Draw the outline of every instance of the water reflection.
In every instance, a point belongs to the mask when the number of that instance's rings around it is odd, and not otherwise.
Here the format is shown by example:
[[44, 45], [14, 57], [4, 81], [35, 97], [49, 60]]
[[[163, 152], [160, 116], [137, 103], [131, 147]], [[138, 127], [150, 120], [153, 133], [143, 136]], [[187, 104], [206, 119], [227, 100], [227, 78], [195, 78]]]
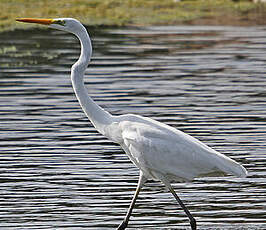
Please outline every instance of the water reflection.
[[[200, 229], [265, 229], [266, 204], [265, 133], [265, 93], [266, 32], [264, 28], [256, 27], [251, 28], [179, 26], [169, 27], [125, 28], [121, 29], [113, 28], [89, 29], [93, 41], [94, 51], [92, 63], [86, 72], [86, 82], [89, 92], [97, 102], [113, 114], [134, 113], [151, 117], [180, 129], [198, 138], [214, 148], [244, 164], [250, 174], [249, 178], [243, 179], [230, 177], [222, 178], [200, 178], [191, 183], [175, 183], [176, 190], [197, 219]], [[0, 54], [0, 130], [1, 145], [0, 178], [1, 182], [0, 213], [1, 228], [10, 229], [114, 229], [122, 221], [136, 186], [138, 172], [118, 146], [107, 140], [95, 131], [82, 112], [72, 91], [69, 75], [70, 67], [79, 54], [79, 43], [71, 35], [51, 30], [33, 30], [1, 33]], [[155, 182], [149, 182], [140, 195], [128, 229], [180, 229], [189, 228], [186, 217], [163, 186]]]

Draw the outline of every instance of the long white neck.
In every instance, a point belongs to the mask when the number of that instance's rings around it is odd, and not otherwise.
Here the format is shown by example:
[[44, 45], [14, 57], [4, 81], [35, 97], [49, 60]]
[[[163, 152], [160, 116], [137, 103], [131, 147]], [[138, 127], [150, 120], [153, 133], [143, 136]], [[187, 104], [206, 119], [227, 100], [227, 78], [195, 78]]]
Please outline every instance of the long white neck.
[[96, 104], [88, 94], [86, 88], [84, 84], [84, 74], [89, 62], [91, 57], [92, 51], [91, 40], [84, 26], [82, 30], [75, 34], [79, 38], [81, 45], [81, 54], [77, 62], [72, 66], [71, 71], [71, 78], [74, 91], [79, 102], [83, 110], [92, 123], [95, 127], [100, 133], [104, 134], [104, 128], [112, 122], [113, 118], [111, 114], [106, 111]]

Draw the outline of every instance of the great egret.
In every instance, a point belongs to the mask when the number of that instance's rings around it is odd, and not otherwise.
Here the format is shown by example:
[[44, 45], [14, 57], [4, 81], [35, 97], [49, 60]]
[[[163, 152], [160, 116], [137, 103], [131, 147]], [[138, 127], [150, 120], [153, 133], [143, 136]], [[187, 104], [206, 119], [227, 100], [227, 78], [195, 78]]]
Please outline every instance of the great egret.
[[227, 173], [242, 177], [248, 176], [245, 168], [230, 158], [214, 150], [193, 137], [165, 124], [159, 122], [150, 118], [131, 114], [114, 116], [109, 113], [96, 104], [88, 94], [83, 82], [84, 73], [90, 61], [92, 50], [91, 41], [86, 29], [78, 20], [70, 18], [44, 19], [21, 18], [16, 21], [48, 25], [53, 28], [73, 33], [78, 37], [81, 44], [81, 53], [79, 59], [71, 68], [71, 78], [75, 94], [84, 112], [97, 130], [115, 143], [119, 143], [130, 159], [140, 170], [138, 185], [126, 215], [122, 223], [119, 225], [118, 230], [121, 230], [126, 228], [138, 195], [145, 182], [149, 179], [159, 180], [167, 187], [185, 212], [190, 221], [191, 229], [196, 230], [196, 221], [173, 189], [170, 183], [172, 181], [189, 181], [196, 177], [212, 175], [218, 175]]

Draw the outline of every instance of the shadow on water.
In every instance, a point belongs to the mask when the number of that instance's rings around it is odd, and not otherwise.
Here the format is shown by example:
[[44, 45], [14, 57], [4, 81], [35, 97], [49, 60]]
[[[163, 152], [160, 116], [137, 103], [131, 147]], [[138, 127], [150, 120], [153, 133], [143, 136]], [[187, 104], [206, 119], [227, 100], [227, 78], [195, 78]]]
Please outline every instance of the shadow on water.
[[[114, 114], [133, 113], [151, 117], [180, 129], [198, 138], [217, 150], [231, 157], [244, 165], [250, 173], [248, 178], [242, 179], [230, 177], [220, 178], [200, 178], [191, 183], [175, 183], [175, 189], [197, 219], [200, 229], [265, 229], [266, 205], [266, 163], [265, 150], [266, 134], [265, 92], [266, 30], [260, 27], [247, 27], [169, 26], [167, 27], [127, 28], [113, 28], [89, 29], [93, 41], [94, 51], [92, 62], [86, 72], [86, 83], [91, 96], [101, 105]], [[73, 36], [57, 31], [36, 29], [28, 31], [17, 31], [1, 34], [0, 53], [0, 135], [1, 141], [0, 182], [0, 222], [3, 229], [114, 229], [123, 219], [137, 183], [138, 171], [118, 146], [112, 143], [96, 132], [82, 112], [73, 93], [69, 76], [70, 66], [79, 56], [79, 44]], [[150, 181], [141, 193], [129, 225], [129, 229], [180, 229], [189, 228], [188, 221], [169, 193], [159, 183]]]

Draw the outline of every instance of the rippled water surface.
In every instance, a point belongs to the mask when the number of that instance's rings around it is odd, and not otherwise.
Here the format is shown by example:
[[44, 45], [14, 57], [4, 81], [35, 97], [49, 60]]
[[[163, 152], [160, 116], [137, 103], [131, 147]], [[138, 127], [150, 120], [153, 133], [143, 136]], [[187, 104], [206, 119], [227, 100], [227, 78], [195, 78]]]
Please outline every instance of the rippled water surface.
[[[91, 96], [102, 106], [113, 114], [133, 113], [151, 117], [193, 135], [215, 149], [243, 164], [249, 170], [249, 177], [242, 179], [229, 176], [221, 178], [199, 178], [190, 183], [174, 183], [176, 191], [198, 221], [199, 229], [266, 229], [266, 98], [266, 29], [261, 27], [215, 27], [179, 26], [174, 27], [122, 28], [89, 29], [93, 42], [94, 50], [92, 62], [86, 72], [86, 85]], [[29, 31], [17, 31], [1, 34], [0, 39], [0, 182], [0, 229], [115, 229], [123, 219], [137, 184], [138, 171], [118, 145], [114, 144], [101, 135], [94, 129], [81, 110], [73, 93], [69, 76], [71, 64], [76, 60], [79, 54], [79, 43], [72, 35], [57, 31], [36, 29]], [[130, 229], [189, 229], [189, 223], [186, 217], [171, 195], [160, 183], [149, 181], [141, 192], [128, 227]]]

